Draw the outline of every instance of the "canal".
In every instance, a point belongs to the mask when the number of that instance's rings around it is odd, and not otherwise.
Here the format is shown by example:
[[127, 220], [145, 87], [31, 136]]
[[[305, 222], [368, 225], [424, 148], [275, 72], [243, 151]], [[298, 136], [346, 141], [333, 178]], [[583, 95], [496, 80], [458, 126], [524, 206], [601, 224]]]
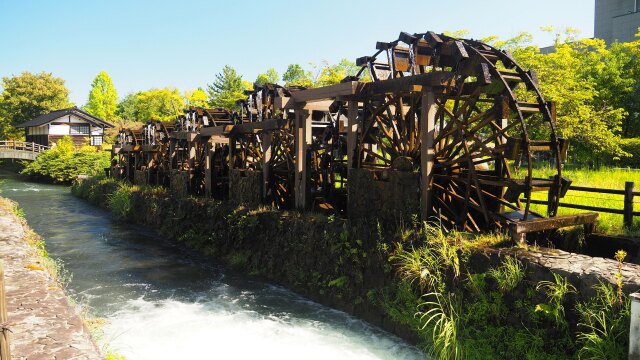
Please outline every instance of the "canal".
[[106, 319], [102, 345], [130, 360], [145, 359], [255, 359], [422, 359], [426, 356], [398, 338], [346, 314], [315, 303], [283, 288], [228, 271], [214, 263], [166, 240], [145, 228], [115, 221], [109, 213], [71, 195], [68, 187], [24, 182], [8, 172], [0, 172], [0, 196], [18, 201], [30, 226], [44, 238], [51, 257], [61, 260], [70, 278], [66, 291], [75, 301], [89, 308], [94, 315]]

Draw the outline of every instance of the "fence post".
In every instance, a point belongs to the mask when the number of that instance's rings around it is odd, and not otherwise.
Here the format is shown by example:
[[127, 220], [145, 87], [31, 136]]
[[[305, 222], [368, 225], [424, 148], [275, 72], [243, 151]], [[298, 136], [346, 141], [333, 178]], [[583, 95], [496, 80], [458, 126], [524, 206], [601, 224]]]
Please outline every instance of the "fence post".
[[633, 202], [634, 182], [625, 182], [624, 208], [623, 223], [624, 227], [631, 227], [633, 224], [633, 209], [634, 211]]
[[0, 262], [0, 360], [11, 360], [10, 349], [10, 343], [9, 334], [10, 330], [6, 326], [7, 320], [7, 313], [6, 298], [4, 282], [4, 271], [2, 262]]
[[629, 338], [629, 360], [640, 360], [640, 293], [634, 293], [630, 295], [631, 301], [631, 316]]

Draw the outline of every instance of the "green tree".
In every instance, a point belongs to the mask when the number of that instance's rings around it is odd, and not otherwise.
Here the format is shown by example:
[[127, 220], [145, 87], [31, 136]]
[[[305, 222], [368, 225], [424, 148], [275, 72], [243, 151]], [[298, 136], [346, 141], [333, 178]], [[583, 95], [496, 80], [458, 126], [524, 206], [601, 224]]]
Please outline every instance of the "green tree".
[[163, 121], [168, 121], [173, 120], [181, 113], [185, 106], [185, 101], [177, 89], [168, 87], [159, 89], [152, 89], [138, 93], [136, 96], [136, 102], [135, 107], [138, 121], [144, 121], [153, 119]]
[[[541, 90], [545, 100], [556, 102], [556, 127], [560, 135], [570, 140], [571, 152], [580, 160], [627, 155], [620, 148], [620, 135], [622, 120], [625, 115], [625, 109], [608, 101], [604, 96], [607, 85], [604, 79], [608, 76], [605, 61], [610, 55], [604, 41], [597, 39], [576, 39], [574, 30], [569, 29], [563, 34], [556, 34], [555, 51], [547, 54], [541, 53], [537, 47], [529, 45], [531, 38], [530, 34], [522, 34], [502, 42], [496, 38], [489, 39], [495, 46], [510, 50], [516, 60], [523, 68], [534, 70], [537, 74]], [[531, 130], [533, 134], [543, 132], [542, 128], [538, 129], [534, 126]]]
[[333, 85], [339, 83], [348, 76], [353, 76], [357, 74], [360, 69], [354, 62], [348, 60], [343, 58], [338, 64], [329, 65], [327, 61], [323, 61], [320, 71], [314, 86], [317, 87]]
[[298, 64], [290, 64], [285, 72], [282, 77], [282, 79], [285, 83], [285, 86], [296, 86], [313, 87], [313, 82], [311, 72], [305, 70]]
[[212, 84], [207, 85], [207, 92], [209, 96], [209, 104], [214, 107], [221, 107], [227, 109], [237, 108], [236, 101], [243, 99], [246, 97], [243, 92], [246, 88], [243, 82], [241, 75], [237, 74], [236, 70], [231, 67], [226, 65], [221, 72], [217, 74], [215, 79]]
[[72, 103], [68, 100], [69, 90], [65, 87], [63, 79], [55, 77], [50, 73], [42, 72], [38, 74], [33, 74], [29, 72], [23, 72], [22, 75], [2, 78], [2, 92], [0, 98], [0, 139], [17, 139], [23, 137], [23, 130], [14, 128], [19, 124], [55, 110], [71, 107]]
[[279, 74], [272, 68], [270, 68], [264, 73], [258, 75], [255, 84], [259, 85], [263, 85], [268, 83], [271, 84], [277, 84], [279, 80]]
[[190, 91], [185, 91], [184, 96], [187, 106], [202, 107], [206, 107], [208, 106], [207, 102], [208, 98], [207, 93], [201, 88]]
[[93, 81], [88, 101], [84, 109], [89, 113], [99, 118], [106, 120], [115, 120], [117, 109], [117, 93], [110, 77], [106, 71], [101, 71], [95, 78]]
[[141, 92], [127, 94], [124, 98], [120, 100], [117, 106], [117, 113], [119, 118], [123, 120], [134, 121], [139, 120], [138, 107], [138, 96]]

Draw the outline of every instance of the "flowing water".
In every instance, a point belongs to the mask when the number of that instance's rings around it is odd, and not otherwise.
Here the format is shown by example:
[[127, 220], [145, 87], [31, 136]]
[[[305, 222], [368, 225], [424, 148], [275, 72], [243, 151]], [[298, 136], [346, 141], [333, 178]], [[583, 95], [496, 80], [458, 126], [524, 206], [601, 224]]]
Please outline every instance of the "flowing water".
[[344, 313], [322, 306], [282, 288], [227, 271], [214, 263], [167, 241], [145, 228], [114, 221], [109, 213], [72, 196], [67, 187], [24, 182], [3, 171], [0, 175], [0, 195], [18, 201], [30, 226], [45, 239], [47, 249], [52, 257], [61, 259], [71, 277], [68, 290], [76, 301], [89, 307], [95, 315], [107, 319], [102, 342], [111, 350], [124, 356], [129, 360], [148, 359], [424, 359], [424, 355], [403, 341]]

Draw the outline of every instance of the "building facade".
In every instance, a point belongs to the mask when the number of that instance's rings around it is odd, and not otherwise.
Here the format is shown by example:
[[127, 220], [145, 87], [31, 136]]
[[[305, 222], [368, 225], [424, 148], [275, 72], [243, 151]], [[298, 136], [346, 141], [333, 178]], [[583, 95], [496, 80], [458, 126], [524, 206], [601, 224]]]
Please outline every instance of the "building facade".
[[113, 127], [114, 126], [77, 108], [77, 107], [59, 110], [43, 115], [19, 125], [18, 127], [25, 128], [26, 142], [32, 142], [46, 146], [52, 146], [59, 140], [66, 136], [70, 136], [76, 146], [89, 145], [101, 147], [104, 139], [104, 129]]
[[640, 27], [640, 0], [595, 0], [595, 8], [594, 37], [605, 40], [607, 44], [615, 42], [627, 42], [635, 40], [635, 35], [638, 31], [638, 27]]

